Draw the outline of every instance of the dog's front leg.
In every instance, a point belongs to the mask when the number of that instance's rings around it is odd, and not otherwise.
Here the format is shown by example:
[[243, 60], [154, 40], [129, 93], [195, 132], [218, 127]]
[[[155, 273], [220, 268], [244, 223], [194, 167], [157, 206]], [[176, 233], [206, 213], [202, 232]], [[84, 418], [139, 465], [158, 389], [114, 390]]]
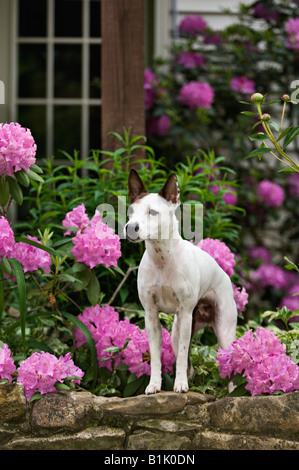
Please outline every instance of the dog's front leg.
[[189, 388], [187, 376], [188, 362], [189, 349], [191, 337], [192, 323], [192, 314], [185, 312], [180, 312], [177, 319], [178, 341], [177, 355], [176, 368], [176, 376], [174, 386], [174, 392], [187, 392]]
[[145, 318], [145, 325], [150, 347], [151, 365], [151, 373], [150, 382], [145, 391], [146, 394], [152, 394], [161, 391], [161, 339], [162, 335], [161, 328], [158, 311], [154, 310], [150, 311], [146, 311]]

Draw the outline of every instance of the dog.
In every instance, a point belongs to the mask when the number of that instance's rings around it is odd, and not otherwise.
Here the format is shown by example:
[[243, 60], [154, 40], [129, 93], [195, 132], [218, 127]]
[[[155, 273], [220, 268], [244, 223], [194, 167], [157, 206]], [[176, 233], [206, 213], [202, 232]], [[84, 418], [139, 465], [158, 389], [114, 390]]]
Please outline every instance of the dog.
[[159, 193], [148, 193], [136, 170], [131, 169], [128, 180], [128, 196], [131, 204], [128, 209], [129, 219], [124, 228], [124, 236], [132, 243], [145, 242], [145, 250], [138, 269], [137, 284], [139, 298], [145, 312], [145, 326], [149, 341], [151, 361], [151, 372], [150, 381], [145, 391], [146, 395], [161, 392], [161, 326], [159, 318], [159, 311], [175, 314], [171, 335], [171, 341], [176, 360], [176, 374], [174, 384], [174, 391], [179, 393], [188, 391], [188, 377], [193, 371], [192, 366], [189, 362], [189, 353], [192, 337], [199, 330], [210, 325], [216, 334], [220, 347], [225, 351], [236, 338], [237, 311], [230, 278], [210, 255], [189, 241], [182, 238], [179, 232], [175, 210], [180, 204], [180, 191], [175, 173], [170, 175]]

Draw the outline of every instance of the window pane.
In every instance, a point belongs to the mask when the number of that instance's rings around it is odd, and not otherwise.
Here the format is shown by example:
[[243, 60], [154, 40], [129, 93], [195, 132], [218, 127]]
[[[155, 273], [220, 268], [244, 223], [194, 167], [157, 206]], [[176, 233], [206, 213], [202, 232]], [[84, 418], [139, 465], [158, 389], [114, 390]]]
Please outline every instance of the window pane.
[[99, 106], [91, 106], [89, 109], [89, 129], [90, 127], [89, 136], [90, 141], [89, 144], [89, 149], [101, 149], [101, 107]]
[[81, 134], [81, 106], [65, 106], [60, 105], [54, 107], [54, 154], [56, 158], [64, 158], [60, 151], [61, 150], [67, 151], [68, 153], [73, 154], [74, 149], [80, 150], [81, 140], [80, 136]]
[[36, 155], [37, 159], [41, 159], [45, 157], [46, 145], [45, 141], [46, 133], [46, 110], [45, 106], [37, 105], [20, 105], [18, 108], [18, 122], [24, 127], [29, 128], [37, 146], [37, 151]]
[[47, 23], [46, 19], [47, 9], [47, 0], [19, 0], [19, 36], [24, 37], [45, 37], [47, 34]]
[[26, 44], [20, 44], [19, 49], [19, 97], [29, 97], [42, 98], [46, 96], [46, 45]]
[[90, 37], [100, 37], [101, 35], [101, 7], [100, 0], [95, 0], [97, 1], [90, 1]]
[[101, 78], [101, 45], [91, 45], [90, 48], [90, 98], [101, 98], [101, 87], [100, 85], [101, 81], [100, 76]]
[[56, 98], [81, 98], [81, 49], [82, 49], [80, 45], [60, 44], [55, 46], [55, 65], [54, 88], [54, 94]]
[[78, 37], [82, 36], [82, 0], [55, 0], [55, 37]]

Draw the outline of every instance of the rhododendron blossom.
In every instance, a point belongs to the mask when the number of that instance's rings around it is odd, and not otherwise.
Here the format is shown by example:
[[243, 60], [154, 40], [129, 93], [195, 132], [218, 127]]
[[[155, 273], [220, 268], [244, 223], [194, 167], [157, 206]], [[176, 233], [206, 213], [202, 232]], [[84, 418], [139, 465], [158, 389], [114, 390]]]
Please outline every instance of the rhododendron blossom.
[[[36, 247], [23, 242], [15, 243], [14, 253], [14, 257], [23, 265], [23, 269], [24, 273], [31, 271], [35, 271], [42, 268], [45, 273], [50, 273], [50, 267], [52, 263], [51, 256], [45, 251]], [[42, 243], [35, 237], [32, 237], [27, 234], [27, 238], [40, 244]]]
[[[135, 374], [138, 378], [143, 375], [150, 375], [150, 354], [148, 338], [145, 330], [140, 330], [138, 326], [131, 323], [128, 318], [120, 320], [119, 315], [113, 308], [108, 305], [101, 306], [95, 305], [96, 306], [86, 308], [78, 317], [89, 329], [95, 342], [99, 367], [105, 367], [112, 371], [117, 366], [122, 363], [127, 365], [130, 372]], [[171, 344], [171, 338], [169, 332], [162, 328], [162, 343], [161, 350], [162, 372], [165, 373], [172, 370], [175, 359]], [[86, 338], [78, 328], [75, 332], [77, 348], [86, 342]], [[116, 347], [120, 350], [112, 356], [106, 349], [110, 347]], [[124, 349], [125, 343], [129, 338], [129, 342]]]
[[28, 173], [31, 165], [35, 163], [36, 159], [35, 156], [37, 147], [31, 134], [30, 130], [23, 127], [18, 123], [11, 122], [11, 123], [0, 124], [0, 175], [5, 174], [9, 176], [13, 173], [25, 169]]
[[207, 26], [207, 24], [205, 20], [199, 15], [186, 15], [182, 20], [179, 25], [179, 29], [180, 33], [184, 33], [190, 35], [195, 35], [199, 34], [203, 32]]
[[231, 80], [230, 85], [230, 87], [232, 90], [242, 94], [250, 94], [254, 93], [255, 89], [255, 85], [253, 81], [242, 76], [243, 77], [235, 77]]
[[1, 257], [13, 257], [13, 251], [15, 244], [15, 240], [13, 231], [10, 226], [9, 222], [7, 220], [4, 216], [1, 216], [0, 221], [0, 263], [1, 261]]
[[[121, 256], [120, 244], [120, 240], [118, 235], [114, 233], [114, 230], [102, 222], [103, 217], [99, 215], [97, 209], [91, 221], [87, 216], [84, 204], [82, 204], [68, 213], [62, 223], [65, 228], [77, 227], [79, 230], [72, 239], [73, 244], [72, 253], [78, 262], [82, 262], [91, 268], [103, 263], [106, 267], [112, 266], [116, 267], [118, 258]], [[65, 234], [71, 234], [70, 230], [66, 230]]]
[[[62, 382], [69, 377], [77, 377], [82, 378], [84, 374], [81, 369], [76, 366], [71, 358], [69, 353], [59, 358], [47, 352], [43, 352], [39, 353], [35, 352], [25, 360], [21, 362], [17, 371], [18, 375], [17, 382], [22, 383], [24, 388], [25, 396], [28, 402], [35, 392], [39, 392], [41, 394], [52, 393], [56, 392], [55, 384], [58, 382]], [[71, 381], [78, 384], [80, 383], [80, 379], [72, 379]]]
[[184, 67], [188, 69], [196, 67], [203, 67], [205, 63], [205, 59], [204, 58], [201, 54], [194, 52], [190, 51], [186, 51], [179, 54], [177, 58], [177, 63], [184, 66]]
[[287, 39], [287, 43], [286, 44], [289, 49], [299, 49], [299, 18], [291, 18], [286, 22], [285, 27], [287, 34], [289, 35]]
[[258, 184], [257, 191], [258, 199], [267, 207], [280, 207], [284, 200], [284, 191], [281, 186], [268, 180], [263, 180]]
[[234, 272], [235, 260], [234, 255], [226, 245], [225, 243], [217, 239], [206, 238], [201, 240], [197, 245], [204, 251], [211, 255], [216, 261], [223, 270], [231, 277]]
[[220, 375], [222, 378], [229, 377], [231, 378], [232, 374], [242, 374], [247, 380], [246, 389], [250, 391], [252, 395], [267, 393], [271, 394], [276, 391], [290, 392], [299, 389], [299, 366], [292, 362], [290, 358], [286, 355], [286, 347], [272, 331], [259, 327], [254, 336], [251, 329], [242, 337], [231, 344], [228, 350], [218, 349], [216, 360], [219, 364]]
[[13, 375], [16, 369], [13, 358], [11, 356], [11, 351], [6, 343], [2, 343], [0, 340], [0, 379], [4, 380], [5, 379], [6, 379], [10, 382], [12, 382], [12, 373]]
[[187, 106], [191, 109], [195, 109], [196, 107], [203, 108], [210, 108], [214, 98], [214, 91], [208, 83], [202, 82], [191, 81], [183, 85], [180, 90], [179, 94], [179, 98], [180, 103]]

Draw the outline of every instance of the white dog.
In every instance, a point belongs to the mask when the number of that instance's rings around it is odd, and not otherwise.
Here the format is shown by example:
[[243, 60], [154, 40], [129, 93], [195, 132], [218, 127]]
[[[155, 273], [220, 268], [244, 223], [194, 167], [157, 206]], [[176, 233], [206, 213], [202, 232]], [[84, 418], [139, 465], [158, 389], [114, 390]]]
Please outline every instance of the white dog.
[[145, 324], [150, 346], [151, 362], [151, 373], [150, 382], [146, 390], [147, 395], [161, 391], [161, 326], [159, 318], [159, 311], [175, 314], [171, 338], [173, 351], [176, 357], [176, 374], [174, 386], [174, 392], [188, 392], [188, 375], [192, 370], [188, 365], [189, 351], [192, 335], [209, 324], [213, 328], [221, 348], [226, 349], [235, 339], [237, 312], [231, 281], [229, 277], [211, 256], [190, 242], [182, 239], [178, 230], [178, 221], [175, 215], [175, 209], [180, 205], [178, 184], [175, 174], [170, 175], [161, 191], [157, 194], [148, 194], [140, 178], [135, 170], [131, 170], [128, 181], [130, 206], [128, 210], [129, 220], [124, 229], [126, 238], [133, 242], [145, 241], [146, 248], [138, 270], [138, 292], [141, 303], [145, 311]]

